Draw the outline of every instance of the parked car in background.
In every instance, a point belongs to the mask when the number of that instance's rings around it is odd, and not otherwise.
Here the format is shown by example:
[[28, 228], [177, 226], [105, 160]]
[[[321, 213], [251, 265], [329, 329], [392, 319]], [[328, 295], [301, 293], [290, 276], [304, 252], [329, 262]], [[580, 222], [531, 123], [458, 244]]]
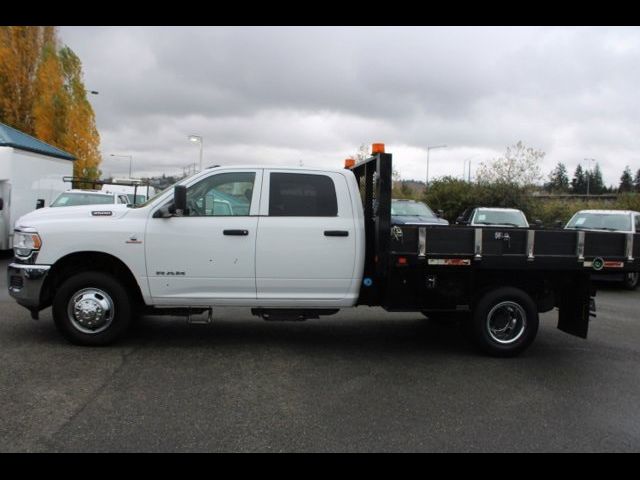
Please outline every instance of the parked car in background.
[[428, 205], [422, 202], [413, 200], [393, 199], [391, 203], [391, 221], [392, 225], [450, 225], [446, 219], [440, 218], [440, 213], [434, 213]]
[[490, 226], [501, 227], [526, 228], [530, 228], [530, 225], [525, 215], [521, 210], [509, 208], [502, 208], [476, 207], [465, 210], [456, 220], [456, 224], [461, 225], [484, 227]]
[[[640, 212], [625, 210], [581, 210], [574, 214], [564, 228], [567, 229], [608, 232], [640, 233]], [[630, 272], [626, 273], [603, 273], [591, 275], [594, 280], [611, 281], [621, 282], [625, 289], [633, 290], [637, 288], [640, 278], [640, 273], [636, 272]]]
[[127, 195], [98, 190], [91, 190], [71, 189], [62, 193], [51, 203], [50, 207], [60, 207], [84, 205], [103, 204], [129, 204], [130, 202]]

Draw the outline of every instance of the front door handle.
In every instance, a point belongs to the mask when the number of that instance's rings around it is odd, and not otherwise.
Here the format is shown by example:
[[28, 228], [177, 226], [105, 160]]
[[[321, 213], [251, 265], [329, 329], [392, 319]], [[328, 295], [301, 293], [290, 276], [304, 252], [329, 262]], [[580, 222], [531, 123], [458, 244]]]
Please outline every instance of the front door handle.
[[346, 237], [350, 234], [349, 233], [348, 231], [338, 230], [328, 230], [323, 232], [325, 236], [338, 237]]
[[243, 230], [239, 229], [235, 230], [231, 229], [233, 230], [223, 230], [223, 234], [225, 235], [236, 236], [247, 236], [249, 232], [247, 231], [249, 230]]

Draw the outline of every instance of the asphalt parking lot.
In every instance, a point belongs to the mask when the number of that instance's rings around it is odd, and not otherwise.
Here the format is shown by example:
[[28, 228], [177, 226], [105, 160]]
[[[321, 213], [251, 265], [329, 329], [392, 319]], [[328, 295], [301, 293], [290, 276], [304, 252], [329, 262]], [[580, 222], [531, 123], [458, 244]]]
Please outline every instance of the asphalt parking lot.
[[609, 288], [597, 294], [598, 313], [586, 342], [556, 330], [554, 313], [545, 314], [537, 340], [527, 352], [516, 359], [494, 359], [474, 353], [455, 327], [433, 324], [414, 314], [391, 314], [375, 308], [359, 308], [323, 319], [297, 323], [268, 323], [251, 316], [249, 309], [217, 309], [212, 325], [188, 325], [180, 318], [145, 317], [121, 344], [103, 349], [69, 346], [55, 330], [49, 309], [35, 321], [6, 295], [5, 259], [0, 268], [0, 452], [47, 451], [259, 451], [264, 452], [307, 451], [640, 451], [640, 293]]

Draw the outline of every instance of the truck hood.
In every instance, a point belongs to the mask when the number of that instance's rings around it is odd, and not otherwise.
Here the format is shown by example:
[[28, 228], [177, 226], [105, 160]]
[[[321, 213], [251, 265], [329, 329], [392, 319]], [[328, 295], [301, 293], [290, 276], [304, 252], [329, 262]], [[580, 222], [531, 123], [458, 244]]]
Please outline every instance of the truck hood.
[[429, 216], [412, 216], [396, 215], [392, 215], [391, 220], [391, 225], [449, 225], [449, 222], [447, 220], [435, 217]]
[[33, 227], [40, 223], [60, 220], [85, 218], [89, 221], [96, 220], [94, 221], [104, 220], [107, 218], [113, 219], [120, 218], [126, 215], [130, 208], [123, 204], [106, 204], [104, 205], [87, 205], [64, 207], [49, 207], [35, 210], [19, 218], [15, 223], [15, 228], [18, 229], [22, 227]]

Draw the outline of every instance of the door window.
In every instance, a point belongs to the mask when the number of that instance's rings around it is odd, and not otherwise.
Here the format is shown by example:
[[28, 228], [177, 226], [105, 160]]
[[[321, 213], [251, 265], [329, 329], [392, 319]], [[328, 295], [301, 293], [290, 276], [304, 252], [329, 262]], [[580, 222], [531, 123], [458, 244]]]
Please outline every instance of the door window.
[[222, 173], [208, 177], [191, 186], [187, 190], [187, 204], [189, 211], [189, 216], [249, 216], [254, 185], [255, 172], [234, 172], [232, 173]]
[[330, 176], [323, 175], [290, 173], [270, 173], [269, 205], [269, 216], [337, 216], [338, 211], [335, 186]]

